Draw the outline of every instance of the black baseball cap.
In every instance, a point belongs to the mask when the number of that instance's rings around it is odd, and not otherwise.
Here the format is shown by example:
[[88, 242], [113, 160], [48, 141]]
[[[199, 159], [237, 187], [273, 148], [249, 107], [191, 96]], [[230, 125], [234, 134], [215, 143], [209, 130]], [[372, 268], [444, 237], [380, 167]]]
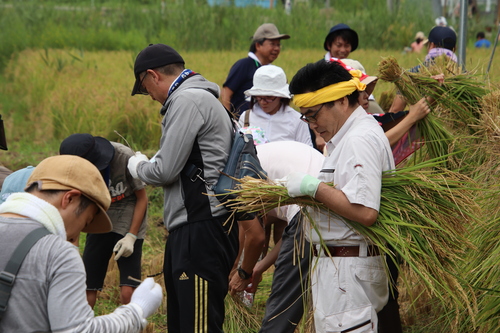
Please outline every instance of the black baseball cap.
[[324, 44], [324, 50], [329, 51], [327, 43], [332, 35], [338, 33], [338, 32], [343, 30], [347, 31], [350, 35], [351, 50], [351, 52], [355, 51], [357, 49], [359, 40], [358, 35], [358, 34], [347, 25], [342, 23], [341, 23], [332, 27], [329, 32], [325, 39]]
[[442, 26], [435, 26], [430, 32], [428, 38], [428, 42], [434, 43], [437, 47], [441, 47], [449, 49], [453, 49], [456, 45], [456, 34], [451, 28]]
[[62, 141], [59, 151], [60, 155], [75, 155], [86, 159], [96, 166], [98, 170], [102, 171], [108, 167], [114, 156], [115, 150], [110, 141], [102, 137], [96, 136], [86, 133], [79, 133], [71, 135]]
[[145, 48], [137, 55], [134, 66], [134, 72], [136, 80], [131, 94], [132, 96], [138, 93], [141, 84], [139, 74], [147, 70], [156, 68], [175, 63], [180, 63], [185, 64], [183, 59], [178, 52], [171, 47], [167, 45], [163, 44], [151, 44]]

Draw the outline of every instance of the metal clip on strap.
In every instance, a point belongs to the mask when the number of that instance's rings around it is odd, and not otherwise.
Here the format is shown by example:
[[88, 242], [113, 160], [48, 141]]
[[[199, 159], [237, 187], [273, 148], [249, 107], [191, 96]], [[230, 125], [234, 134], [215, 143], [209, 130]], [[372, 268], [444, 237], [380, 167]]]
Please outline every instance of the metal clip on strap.
[[189, 179], [193, 183], [199, 179], [200, 180], [206, 185], [209, 190], [213, 190], [213, 186], [211, 185], [202, 177], [201, 176], [203, 172], [203, 169], [197, 167], [193, 164], [186, 164], [182, 172], [186, 175]]
[[0, 271], [0, 289], [2, 285], [12, 286], [14, 282], [16, 276], [6, 271], [2, 271], [1, 273]]

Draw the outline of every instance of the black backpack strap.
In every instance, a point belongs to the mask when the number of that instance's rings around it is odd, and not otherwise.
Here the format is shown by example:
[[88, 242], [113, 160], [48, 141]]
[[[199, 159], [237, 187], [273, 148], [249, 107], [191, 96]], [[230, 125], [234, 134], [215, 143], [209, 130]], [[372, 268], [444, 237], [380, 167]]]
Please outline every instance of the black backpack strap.
[[0, 320], [7, 310], [7, 306], [11, 291], [15, 282], [16, 276], [25, 257], [35, 243], [44, 236], [51, 233], [46, 228], [42, 227], [31, 231], [21, 242], [14, 251], [4, 270], [0, 272]]

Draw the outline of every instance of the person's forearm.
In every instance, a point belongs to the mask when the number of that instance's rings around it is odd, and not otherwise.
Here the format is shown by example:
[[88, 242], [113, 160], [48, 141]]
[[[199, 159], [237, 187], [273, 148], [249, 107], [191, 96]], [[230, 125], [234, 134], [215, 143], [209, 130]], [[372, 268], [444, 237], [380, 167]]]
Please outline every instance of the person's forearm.
[[258, 261], [254, 267], [252, 278], [252, 284], [246, 288], [247, 292], [254, 293], [257, 291], [259, 285], [262, 280], [262, 276], [264, 272], [268, 270], [271, 265], [275, 264], [279, 254], [281, 248], [282, 240], [280, 239], [273, 248], [262, 260]]
[[239, 220], [238, 224], [239, 232], [238, 238], [239, 236], [239, 242], [238, 253], [230, 273], [230, 278], [235, 272], [238, 267], [240, 261], [241, 255], [243, 251], [245, 239], [245, 235], [244, 228], [241, 222]]
[[404, 119], [395, 126], [386, 132], [385, 133], [385, 134], [389, 141], [391, 147], [397, 143], [403, 136], [406, 133], [410, 130], [410, 128], [416, 123], [406, 116]]
[[430, 112], [429, 102], [429, 98], [423, 98], [413, 105], [411, 105], [409, 109], [409, 113], [404, 117], [404, 119], [395, 126], [385, 133], [388, 139], [391, 146], [395, 144], [402, 138], [404, 134], [408, 132], [411, 128], [414, 125], [420, 120], [426, 117]]
[[144, 219], [147, 209], [147, 201], [148, 203], [146, 191], [145, 189], [142, 189], [134, 192], [137, 198], [134, 210], [132, 221], [129, 232], [137, 236]]
[[256, 264], [254, 268], [254, 272], [258, 272], [258, 273], [262, 274], [270, 268], [276, 261], [278, 257], [281, 247], [282, 240], [280, 239], [275, 245], [271, 251], [260, 261]]
[[341, 190], [336, 189], [324, 183], [320, 183], [316, 192], [315, 199], [325, 204], [326, 207], [341, 216], [349, 220], [368, 226], [372, 225], [376, 221], [378, 214], [377, 210], [358, 204], [352, 204]]
[[[248, 274], [252, 274], [255, 264], [258, 260], [262, 252], [265, 239], [264, 230], [260, 224], [258, 219], [255, 218], [251, 220], [238, 221], [239, 225], [239, 230], [244, 234], [243, 249], [243, 260], [240, 267]], [[248, 287], [251, 280], [251, 277], [247, 279], [242, 279], [234, 270], [230, 276], [229, 287], [230, 294], [234, 295], [234, 293], [241, 291]]]
[[245, 238], [243, 247], [243, 251], [244, 255], [242, 260], [241, 267], [244, 271], [249, 273], [253, 271], [254, 267], [258, 260], [262, 252], [265, 241], [265, 237], [264, 230], [261, 226], [257, 218], [256, 218], [243, 226], [245, 234]]

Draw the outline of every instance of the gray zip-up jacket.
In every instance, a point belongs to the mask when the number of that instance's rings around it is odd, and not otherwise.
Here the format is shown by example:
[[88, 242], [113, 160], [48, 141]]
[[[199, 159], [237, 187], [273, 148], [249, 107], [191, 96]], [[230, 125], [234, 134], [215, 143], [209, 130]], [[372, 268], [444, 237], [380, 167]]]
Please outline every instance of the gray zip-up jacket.
[[[201, 221], [224, 215], [228, 212], [220, 203], [217, 198], [205, 194], [214, 194], [210, 187], [215, 185], [226, 163], [231, 147], [233, 134], [231, 121], [226, 111], [218, 99], [219, 95], [219, 87], [214, 83], [208, 81], [200, 75], [195, 75], [185, 80], [168, 98], [160, 111], [164, 116], [162, 123], [162, 135], [160, 143], [160, 148], [153, 163], [141, 162], [137, 169], [139, 178], [148, 184], [164, 187], [164, 221], [166, 228], [170, 231], [186, 223]], [[185, 170], [186, 165], [194, 165], [201, 170], [200, 177], [204, 179], [206, 183], [195, 177], [191, 180]]]
[[[55, 332], [60, 333], [140, 333], [145, 326], [146, 322], [142, 317], [142, 310], [136, 304], [129, 304], [118, 307], [112, 314], [96, 317], [86, 298], [86, 275], [84, 266], [78, 250], [72, 244], [58, 236], [51, 234], [39, 240], [31, 249], [26, 256], [17, 275], [10, 297], [5, 315], [0, 322], [0, 332], [5, 333]], [[30, 231], [43, 226], [39, 223], [29, 218], [12, 218], [0, 217], [0, 271], [4, 269], [14, 250]]]

